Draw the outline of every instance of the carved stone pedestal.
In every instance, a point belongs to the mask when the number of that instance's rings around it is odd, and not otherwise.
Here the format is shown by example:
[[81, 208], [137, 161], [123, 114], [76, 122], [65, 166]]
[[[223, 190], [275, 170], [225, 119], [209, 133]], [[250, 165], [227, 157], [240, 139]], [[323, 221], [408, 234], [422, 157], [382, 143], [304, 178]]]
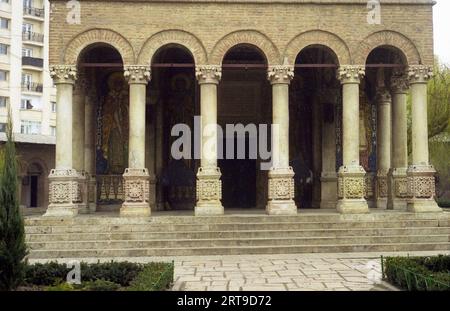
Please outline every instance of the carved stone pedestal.
[[140, 169], [134, 168], [127, 168], [123, 175], [124, 193], [125, 197], [124, 202], [120, 210], [120, 216], [127, 217], [143, 217], [150, 216], [151, 212], [149, 204], [149, 175], [148, 170], [144, 168]]
[[405, 211], [407, 208], [407, 200], [408, 196], [407, 185], [407, 168], [395, 168], [390, 170], [389, 174], [388, 179], [390, 183], [390, 191], [388, 201], [388, 209], [393, 210], [398, 210]]
[[268, 174], [269, 181], [268, 202], [266, 209], [267, 214], [272, 215], [297, 215], [297, 207], [293, 199], [294, 197], [294, 174], [293, 169], [290, 167], [282, 169], [280, 168], [272, 169]]
[[82, 177], [76, 170], [70, 169], [54, 169], [50, 171], [49, 180], [49, 205], [44, 217], [73, 217], [77, 215], [79, 206], [83, 201], [83, 190], [79, 181]]
[[197, 202], [195, 208], [195, 216], [224, 215], [224, 209], [221, 202], [222, 192], [221, 173], [219, 167], [211, 168], [206, 168], [200, 167], [197, 176], [197, 183], [196, 190]]
[[387, 170], [380, 170], [377, 172], [376, 181], [376, 207], [377, 209], [386, 210], [388, 205], [389, 185], [388, 175], [389, 171]]
[[358, 165], [353, 166], [344, 166], [339, 169], [338, 176], [338, 196], [337, 211], [343, 214], [352, 214], [369, 213], [368, 203], [365, 199], [365, 173], [364, 168]]
[[407, 173], [408, 179], [407, 183], [408, 193], [407, 209], [411, 212], [421, 213], [422, 212], [441, 212], [442, 208], [439, 208], [435, 200], [435, 176], [436, 172], [433, 166], [429, 165], [418, 166], [420, 165], [409, 166]]

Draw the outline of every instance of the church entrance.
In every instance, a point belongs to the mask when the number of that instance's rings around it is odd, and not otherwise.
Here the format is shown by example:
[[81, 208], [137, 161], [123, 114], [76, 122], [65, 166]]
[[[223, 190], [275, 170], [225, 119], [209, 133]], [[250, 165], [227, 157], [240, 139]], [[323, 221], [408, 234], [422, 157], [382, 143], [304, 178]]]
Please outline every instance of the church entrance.
[[[263, 53], [255, 46], [248, 44], [241, 44], [235, 46], [228, 51], [223, 60], [222, 69], [222, 78], [218, 88], [218, 122], [224, 131], [223, 146], [223, 160], [219, 159], [218, 164], [222, 174], [222, 203], [225, 208], [251, 208], [264, 209], [267, 203], [268, 193], [268, 182], [267, 171], [260, 169], [261, 160], [258, 153], [250, 153], [250, 145], [257, 149], [259, 143], [257, 136], [260, 124], [270, 125], [272, 118], [272, 98], [271, 87], [267, 79], [267, 61]], [[227, 125], [234, 126], [235, 131], [231, 133], [226, 130]], [[245, 151], [238, 152], [240, 146], [245, 146]], [[239, 126], [245, 131], [236, 130]], [[268, 133], [268, 139], [270, 144], [270, 133]], [[234, 151], [228, 150], [233, 146]]]

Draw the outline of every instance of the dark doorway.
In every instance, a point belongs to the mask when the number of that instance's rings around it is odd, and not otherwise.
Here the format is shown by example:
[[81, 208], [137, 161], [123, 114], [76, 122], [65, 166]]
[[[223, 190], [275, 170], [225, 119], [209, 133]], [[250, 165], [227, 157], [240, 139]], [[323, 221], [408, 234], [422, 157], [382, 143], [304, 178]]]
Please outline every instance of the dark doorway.
[[[218, 166], [219, 165], [222, 175], [222, 203], [225, 208], [254, 208], [256, 205], [256, 201], [257, 163], [256, 159], [249, 159], [248, 149], [249, 151], [248, 137], [245, 138], [246, 152], [245, 159], [238, 159], [237, 154], [237, 148], [238, 140], [236, 137], [232, 142], [230, 137], [228, 143], [234, 143], [234, 155], [233, 159], [227, 159], [219, 160]], [[224, 141], [224, 154], [226, 154], [227, 147], [227, 138]]]
[[38, 176], [30, 176], [30, 207], [34, 208], [37, 207], [38, 207]]

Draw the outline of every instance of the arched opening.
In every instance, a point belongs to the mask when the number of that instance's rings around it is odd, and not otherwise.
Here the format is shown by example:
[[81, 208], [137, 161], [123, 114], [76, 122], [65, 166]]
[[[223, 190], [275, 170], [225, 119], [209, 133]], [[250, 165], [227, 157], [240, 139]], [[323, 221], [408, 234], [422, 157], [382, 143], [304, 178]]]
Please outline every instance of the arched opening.
[[22, 192], [25, 197], [25, 206], [31, 208], [35, 208], [42, 207], [45, 200], [44, 195], [45, 184], [44, 186], [45, 179], [43, 167], [38, 163], [34, 162], [29, 165], [27, 170], [27, 174], [23, 180], [22, 178]]
[[194, 150], [192, 147], [190, 159], [185, 158], [176, 160], [171, 153], [171, 146], [178, 137], [171, 136], [172, 128], [178, 124], [186, 124], [191, 130], [191, 142], [194, 142], [194, 116], [200, 114], [199, 99], [199, 89], [195, 78], [194, 59], [191, 53], [183, 46], [175, 44], [170, 44], [162, 47], [156, 52], [152, 60], [152, 79], [150, 83], [148, 92], [149, 96], [147, 108], [147, 150], [148, 154], [146, 166], [156, 175], [156, 198], [158, 210], [194, 210], [196, 199], [195, 191], [196, 175], [199, 163], [194, 157]]
[[403, 52], [397, 48], [392, 46], [380, 46], [371, 51], [366, 60], [366, 77], [361, 81], [360, 92], [360, 108], [361, 112], [360, 135], [360, 162], [367, 172], [366, 182], [367, 186], [366, 198], [371, 208], [387, 209], [388, 185], [388, 180], [387, 176], [390, 168], [392, 148], [400, 148], [400, 146], [391, 146], [391, 105], [386, 105], [386, 100], [392, 102], [391, 91], [391, 78], [395, 75], [404, 73], [407, 65], [407, 59]]
[[80, 54], [78, 61], [79, 78], [76, 83], [86, 82], [84, 87], [75, 86], [74, 93], [74, 100], [89, 100], [89, 105], [85, 107], [85, 145], [90, 145], [90, 149], [86, 150], [84, 160], [88, 173], [95, 175], [97, 183], [97, 210], [118, 210], [123, 202], [124, 194], [122, 175], [128, 166], [129, 115], [129, 88], [123, 74], [123, 64], [121, 55], [113, 46], [103, 43], [98, 43], [87, 46]]
[[336, 68], [338, 64], [338, 59], [334, 52], [326, 46], [318, 45], [313, 45], [305, 48], [297, 55], [295, 63], [295, 75], [290, 88], [290, 159], [295, 175], [295, 202], [299, 208], [335, 208], [337, 197], [337, 180], [336, 176], [338, 140], [336, 130], [339, 126], [339, 106], [341, 95], [340, 86], [336, 76]]
[[[223, 59], [222, 78], [218, 90], [218, 123], [224, 129], [223, 142], [223, 158], [218, 161], [222, 176], [222, 203], [225, 208], [253, 208], [264, 209], [267, 202], [267, 172], [260, 169], [261, 159], [250, 152], [250, 147], [255, 150], [259, 143], [257, 139], [260, 124], [270, 125], [272, 118], [271, 88], [267, 78], [267, 60], [263, 53], [255, 46], [247, 44], [241, 44], [233, 47], [226, 54]], [[242, 124], [248, 131], [228, 130], [226, 124], [235, 125]], [[239, 152], [239, 146], [245, 146], [245, 151]], [[266, 134], [270, 139], [270, 133]]]

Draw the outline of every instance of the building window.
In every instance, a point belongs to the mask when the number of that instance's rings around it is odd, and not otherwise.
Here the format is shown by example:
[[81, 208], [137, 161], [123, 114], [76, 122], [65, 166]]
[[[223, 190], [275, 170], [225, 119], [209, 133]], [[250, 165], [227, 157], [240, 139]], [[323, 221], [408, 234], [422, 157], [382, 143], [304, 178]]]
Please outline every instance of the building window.
[[22, 48], [22, 56], [25, 57], [33, 57], [33, 50], [30, 48]]
[[0, 44], [0, 54], [3, 55], [8, 55], [8, 45], [1, 43]]
[[30, 74], [22, 74], [22, 85], [27, 86], [27, 85], [31, 85], [32, 83], [32, 75]]
[[54, 113], [56, 113], [56, 102], [52, 101], [51, 104], [51, 111]]
[[51, 134], [51, 136], [55, 136], [56, 138], [56, 126], [50, 126]]
[[23, 99], [21, 100], [21, 104], [20, 108], [23, 109], [30, 110], [34, 108], [34, 106], [32, 104], [32, 100], [30, 99]]
[[33, 6], [33, 1], [31, 0], [23, 0], [23, 6], [26, 8], [32, 8]]
[[7, 81], [8, 77], [8, 72], [3, 70], [0, 70], [0, 81]]
[[6, 131], [6, 123], [0, 123], [0, 133], [5, 133]]
[[22, 32], [25, 33], [32, 33], [33, 31], [33, 25], [28, 23], [24, 23], [22, 26]]
[[9, 20], [4, 18], [0, 18], [0, 28], [3, 29], [9, 29]]
[[0, 97], [0, 108], [3, 108], [7, 106], [7, 97], [1, 96]]
[[37, 121], [22, 121], [21, 124], [21, 133], [24, 134], [33, 134], [31, 135], [40, 134], [41, 132], [41, 122]]
[[3, 3], [9, 3], [9, 0], [1, 0], [0, 2]]

